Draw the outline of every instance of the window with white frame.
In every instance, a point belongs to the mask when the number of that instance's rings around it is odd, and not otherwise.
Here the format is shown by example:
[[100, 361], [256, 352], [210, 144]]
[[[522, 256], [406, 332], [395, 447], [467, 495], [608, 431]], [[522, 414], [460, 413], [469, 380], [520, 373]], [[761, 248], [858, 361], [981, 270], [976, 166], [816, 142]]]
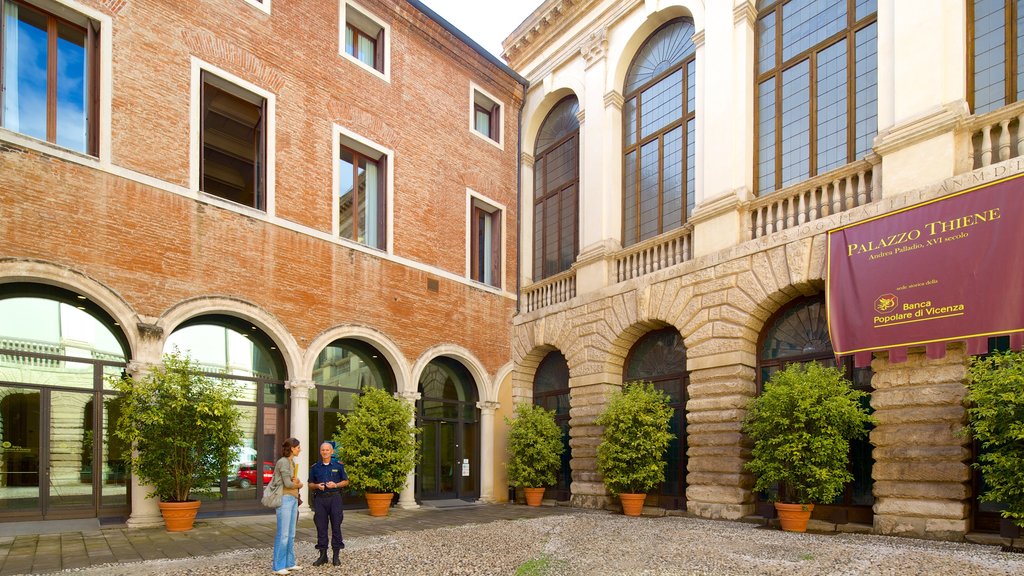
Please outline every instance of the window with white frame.
[[503, 106], [499, 101], [476, 86], [471, 86], [471, 127], [474, 132], [500, 145], [502, 141], [502, 118]]
[[2, 106], [0, 110], [0, 120], [4, 128], [85, 154], [98, 155], [98, 75], [99, 23], [60, 4], [1, 0], [0, 7], [2, 16], [1, 33], [0, 81], [2, 85]]
[[337, 155], [338, 193], [337, 203], [338, 223], [338, 236], [380, 250], [386, 250], [387, 226], [388, 154], [352, 138], [340, 136]]
[[378, 73], [387, 79], [388, 71], [388, 47], [390, 27], [383, 21], [375, 17], [363, 7], [349, 0], [341, 0], [340, 9], [341, 20], [340, 24], [342, 39], [341, 53], [348, 58], [361, 65]]
[[502, 209], [489, 204], [478, 198], [472, 197], [470, 203], [469, 275], [472, 280], [495, 287], [501, 287], [502, 233]]
[[201, 96], [202, 106], [200, 118], [200, 191], [261, 210], [266, 210], [267, 152], [266, 143], [267, 103], [266, 99], [204, 70], [201, 74]]

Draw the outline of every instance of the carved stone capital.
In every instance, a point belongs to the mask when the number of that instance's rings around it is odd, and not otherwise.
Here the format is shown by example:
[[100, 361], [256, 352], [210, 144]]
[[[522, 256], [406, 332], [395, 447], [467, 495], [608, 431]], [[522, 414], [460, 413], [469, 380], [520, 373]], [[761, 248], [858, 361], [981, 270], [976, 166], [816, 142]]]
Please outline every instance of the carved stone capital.
[[694, 33], [692, 37], [692, 40], [696, 48], [697, 49], [701, 49], [704, 47], [706, 34], [705, 36], [705, 30], [701, 30]]
[[526, 152], [521, 152], [521, 163], [524, 167], [531, 168], [535, 165], [535, 158], [530, 154]]
[[757, 10], [751, 1], [746, 1], [736, 6], [734, 10], [734, 24], [738, 24], [745, 23], [750, 26], [753, 27], [756, 22], [757, 16]]
[[137, 329], [143, 340], [159, 340], [163, 338], [164, 330], [161, 326], [142, 322], [137, 322]]
[[585, 122], [585, 110], [581, 108], [576, 114], [577, 119], [580, 125], [583, 125]]
[[285, 384], [286, 389], [290, 390], [292, 399], [308, 399], [310, 390], [315, 389], [315, 382], [311, 380], [287, 380]]
[[419, 391], [407, 391], [403, 392], [396, 393], [396, 397], [400, 398], [407, 401], [411, 404], [421, 399], [422, 395]]
[[476, 404], [477, 408], [481, 410], [484, 414], [492, 414], [500, 407], [500, 403], [495, 401], [481, 401]]
[[590, 68], [592, 65], [605, 58], [607, 54], [608, 42], [608, 32], [606, 27], [593, 32], [585, 39], [580, 48], [580, 52], [585, 62], [585, 68]]

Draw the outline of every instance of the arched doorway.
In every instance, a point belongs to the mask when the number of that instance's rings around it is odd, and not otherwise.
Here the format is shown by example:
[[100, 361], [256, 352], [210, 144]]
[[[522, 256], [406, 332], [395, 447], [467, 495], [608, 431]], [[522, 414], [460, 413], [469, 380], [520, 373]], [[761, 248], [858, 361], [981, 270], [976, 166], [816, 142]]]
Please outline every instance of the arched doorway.
[[87, 296], [57, 287], [27, 283], [0, 284], [0, 520], [20, 520], [126, 516], [129, 510], [127, 448], [111, 433], [119, 413], [117, 396], [106, 378], [121, 376], [130, 350], [117, 322]]
[[686, 509], [687, 444], [686, 439], [686, 410], [688, 379], [686, 368], [686, 352], [682, 337], [674, 327], [648, 333], [635, 343], [625, 361], [624, 381], [642, 380], [652, 382], [657, 389], [667, 394], [673, 412], [670, 422], [670, 431], [675, 435], [666, 452], [665, 481], [659, 490], [659, 505], [667, 509]]
[[554, 412], [556, 424], [561, 428], [564, 448], [561, 465], [558, 471], [556, 484], [548, 489], [548, 496], [560, 501], [568, 501], [571, 497], [571, 480], [570, 410], [569, 368], [563, 353], [552, 350], [541, 362], [534, 377], [533, 398], [534, 404]]
[[422, 453], [416, 477], [416, 494], [420, 500], [453, 499], [473, 500], [479, 497], [480, 419], [475, 382], [467, 369], [457, 360], [446, 357], [437, 357], [425, 367], [419, 381], [420, 399], [417, 403], [417, 424], [422, 430]]
[[174, 330], [165, 343], [165, 353], [177, 349], [197, 362], [206, 375], [238, 391], [235, 401], [243, 416], [240, 423], [244, 440], [235, 450], [235, 455], [227, 476], [221, 479], [220, 485], [197, 497], [203, 502], [200, 514], [208, 516], [231, 511], [260, 509], [259, 498], [263, 491], [263, 485], [270, 481], [279, 446], [290, 435], [285, 384], [286, 374], [284, 360], [276, 344], [266, 333], [243, 319], [225, 315], [207, 315], [191, 319]]
[[[826, 366], [837, 367], [829, 335], [823, 294], [795, 300], [776, 313], [768, 322], [758, 347], [758, 393], [774, 373], [789, 364], [816, 361]], [[873, 512], [872, 447], [867, 439], [851, 441], [850, 466], [854, 479], [833, 503], [816, 506], [811, 517], [839, 524], [852, 523], [873, 524]], [[870, 394], [873, 390], [871, 383], [872, 372], [870, 368], [854, 368], [851, 356], [847, 357], [840, 367], [856, 388]], [[757, 509], [761, 515], [771, 516], [775, 513], [764, 494], [758, 494]], [[863, 401], [870, 410], [869, 396], [865, 396]]]
[[[383, 389], [393, 394], [397, 388], [394, 372], [382, 353], [371, 344], [357, 339], [343, 338], [331, 343], [320, 352], [314, 364], [313, 371], [314, 390], [309, 393], [309, 440], [310, 462], [317, 460], [317, 446], [326, 441], [331, 441], [340, 428], [342, 416], [353, 410], [355, 400], [365, 387]], [[355, 499], [349, 495], [346, 499], [346, 506], [365, 503], [361, 496]]]

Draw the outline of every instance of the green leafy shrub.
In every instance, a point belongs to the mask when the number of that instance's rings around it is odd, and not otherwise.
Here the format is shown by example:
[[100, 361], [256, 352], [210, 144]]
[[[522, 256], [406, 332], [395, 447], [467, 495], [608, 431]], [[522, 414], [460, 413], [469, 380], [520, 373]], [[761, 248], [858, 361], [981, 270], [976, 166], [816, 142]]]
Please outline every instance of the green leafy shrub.
[[769, 491], [782, 482], [782, 501], [803, 504], [832, 502], [853, 478], [848, 468], [850, 440], [863, 437], [873, 420], [860, 401], [866, 393], [855, 390], [840, 370], [823, 366], [816, 362], [792, 364], [773, 374], [761, 395], [750, 401], [742, 429], [753, 442], [752, 459], [744, 467], [756, 477], [755, 491]]
[[1024, 352], [995, 352], [987, 357], [974, 357], [968, 371], [968, 393], [966, 397], [969, 422], [967, 431], [983, 448], [975, 466], [980, 468], [987, 489], [978, 498], [983, 501], [1005, 504], [1002, 516], [1013, 520], [1019, 526], [1024, 527]]
[[241, 413], [234, 403], [235, 391], [231, 386], [204, 376], [190, 358], [175, 351], [164, 356], [163, 361], [141, 379], [127, 377], [110, 379], [111, 384], [121, 393], [121, 414], [116, 423], [116, 435], [128, 444], [135, 444], [136, 452], [130, 459], [131, 469], [142, 484], [154, 486], [153, 495], [166, 502], [188, 502], [192, 494], [219, 490], [220, 479], [229, 473], [228, 467], [234, 459], [234, 448], [242, 443], [243, 435], [239, 424]]
[[672, 413], [667, 396], [648, 382], [627, 382], [621, 391], [614, 392], [606, 409], [596, 420], [596, 424], [605, 427], [597, 452], [597, 464], [605, 484], [614, 496], [621, 493], [634, 494], [646, 493], [665, 481], [665, 452], [674, 435], [669, 430], [669, 423]]
[[419, 430], [411, 426], [414, 413], [411, 405], [381, 389], [365, 387], [361, 395], [355, 399], [354, 411], [342, 417], [338, 432], [334, 436], [340, 461], [344, 463], [351, 483], [355, 489], [373, 493], [399, 492], [406, 484], [408, 474], [414, 469], [417, 446], [415, 435]]
[[506, 417], [505, 422], [509, 425], [507, 470], [510, 485], [537, 488], [554, 484], [557, 480], [556, 473], [561, 464], [561, 456], [564, 450], [562, 439], [562, 431], [555, 422], [554, 413], [537, 406], [523, 403], [517, 406], [514, 421]]

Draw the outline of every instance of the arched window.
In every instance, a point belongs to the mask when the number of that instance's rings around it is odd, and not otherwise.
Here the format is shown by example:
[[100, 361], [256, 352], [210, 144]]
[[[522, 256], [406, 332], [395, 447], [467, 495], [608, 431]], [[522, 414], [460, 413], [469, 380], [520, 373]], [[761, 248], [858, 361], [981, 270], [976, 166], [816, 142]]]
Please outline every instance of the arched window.
[[534, 380], [533, 391], [534, 404], [555, 412], [555, 420], [562, 431], [563, 449], [561, 466], [557, 474], [556, 486], [552, 487], [554, 498], [559, 501], [569, 500], [571, 496], [571, 448], [569, 443], [570, 435], [570, 406], [569, 367], [563, 354], [554, 351], [547, 354], [538, 367]]
[[569, 269], [575, 260], [578, 250], [579, 123], [578, 117], [579, 105], [576, 96], [568, 96], [555, 105], [544, 121], [539, 132], [535, 149], [534, 182], [533, 273], [533, 280], [539, 280]]
[[976, 114], [983, 114], [1024, 99], [1024, 22], [1019, 21], [1024, 15], [1024, 8], [1018, 0], [969, 0], [967, 4], [969, 29], [968, 64], [968, 96], [972, 111]]
[[630, 66], [625, 79], [623, 117], [624, 182], [622, 244], [628, 246], [682, 226], [692, 211], [695, 195], [694, 147], [696, 118], [695, 111], [695, 83], [696, 67], [693, 22], [683, 17], [663, 25], [642, 45]]
[[756, 33], [756, 143], [757, 187], [759, 194], [766, 194], [842, 166], [866, 155], [877, 132], [877, 33], [875, 0], [759, 0]]
[[642, 380], [652, 382], [656, 388], [667, 394], [673, 413], [670, 423], [671, 432], [675, 435], [666, 452], [665, 481], [660, 490], [659, 502], [663, 507], [671, 509], [686, 509], [687, 444], [686, 437], [686, 403], [688, 398], [687, 389], [689, 381], [686, 369], [686, 352], [682, 337], [675, 328], [667, 328], [649, 333], [641, 338], [631, 349], [625, 364], [624, 381]]
[[[837, 366], [828, 331], [824, 297], [820, 295], [795, 300], [778, 312], [767, 324], [758, 348], [758, 391], [769, 380], [772, 374], [790, 364], [816, 361], [826, 366]], [[830, 505], [816, 505], [811, 517], [835, 523], [853, 522], [871, 524], [873, 516], [872, 469], [874, 461], [871, 454], [872, 447], [867, 439], [851, 441], [850, 468], [854, 478], [843, 493]], [[871, 393], [871, 368], [853, 368], [852, 357], [847, 357], [840, 367], [856, 389]], [[760, 512], [764, 502], [763, 498], [758, 501]]]

